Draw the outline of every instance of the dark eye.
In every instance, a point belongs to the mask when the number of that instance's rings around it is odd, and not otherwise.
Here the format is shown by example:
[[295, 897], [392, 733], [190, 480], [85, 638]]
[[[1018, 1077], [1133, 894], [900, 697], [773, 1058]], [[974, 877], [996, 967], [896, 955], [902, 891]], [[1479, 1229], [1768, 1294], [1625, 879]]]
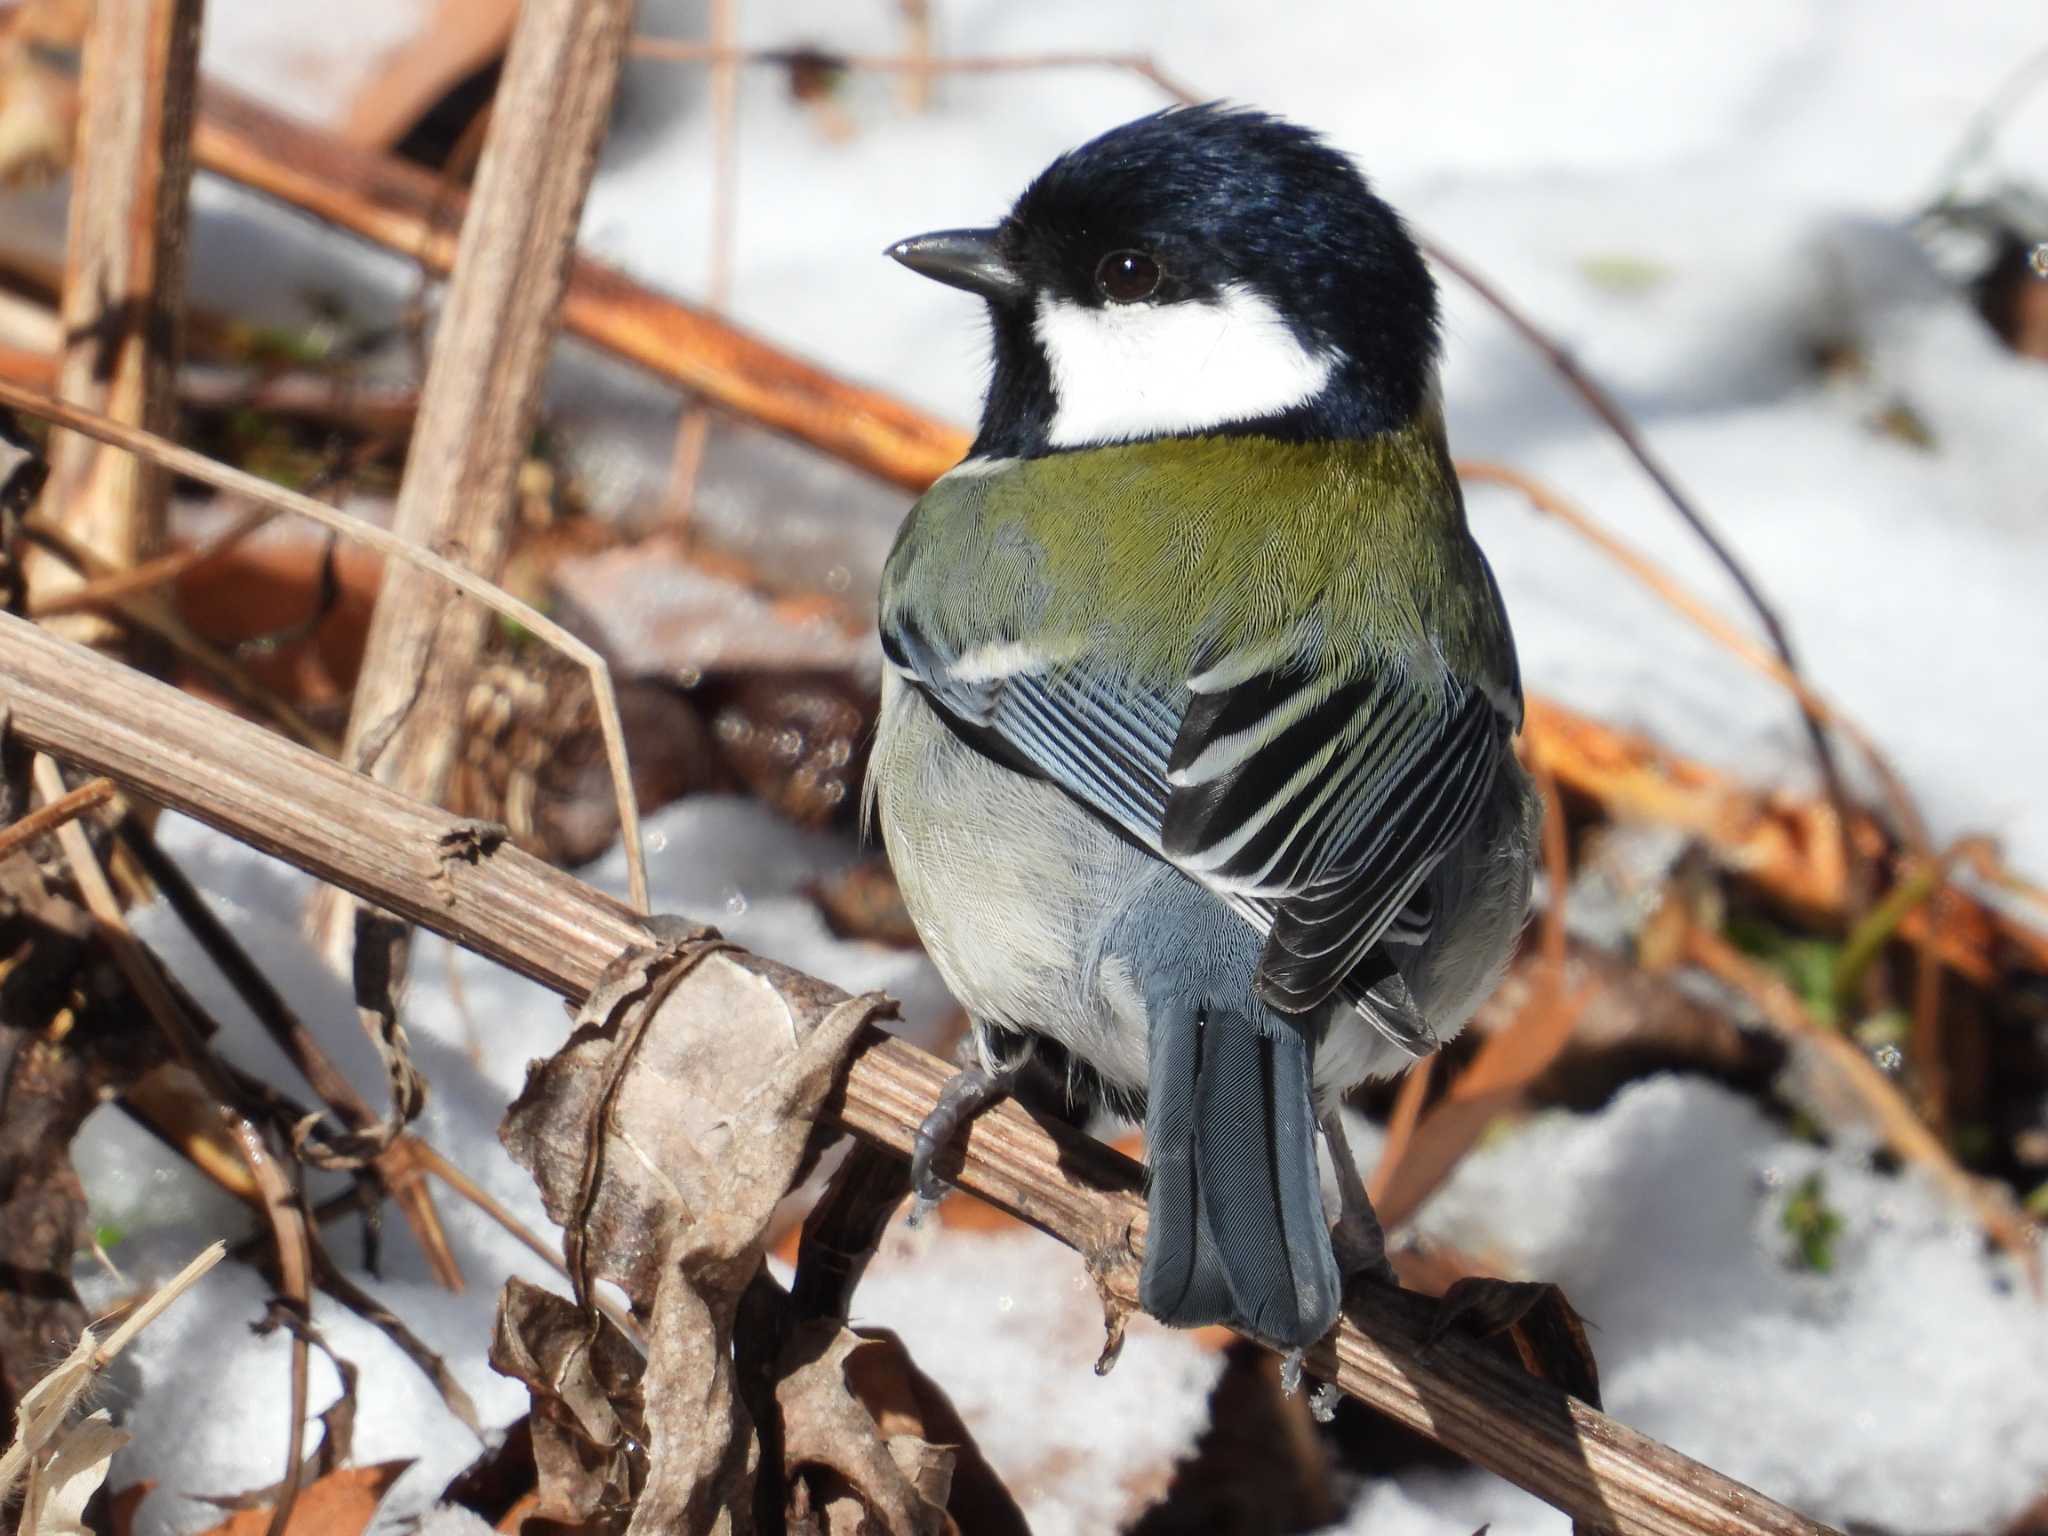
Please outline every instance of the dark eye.
[[1095, 284], [1107, 299], [1116, 303], [1133, 303], [1149, 297], [1158, 289], [1162, 274], [1158, 263], [1143, 251], [1121, 250], [1109, 254], [1100, 261], [1095, 272]]

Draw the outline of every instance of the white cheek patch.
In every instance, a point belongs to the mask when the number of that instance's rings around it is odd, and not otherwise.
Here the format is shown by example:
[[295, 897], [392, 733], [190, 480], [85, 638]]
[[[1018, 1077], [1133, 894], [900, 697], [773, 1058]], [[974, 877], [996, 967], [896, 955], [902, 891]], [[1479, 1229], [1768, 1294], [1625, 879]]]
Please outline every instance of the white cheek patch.
[[1034, 330], [1049, 361], [1056, 407], [1049, 435], [1051, 446], [1068, 447], [1203, 430], [1280, 413], [1310, 400], [1326, 385], [1337, 359], [1304, 347], [1271, 304], [1245, 287], [1232, 286], [1218, 300], [1088, 307], [1041, 294]]

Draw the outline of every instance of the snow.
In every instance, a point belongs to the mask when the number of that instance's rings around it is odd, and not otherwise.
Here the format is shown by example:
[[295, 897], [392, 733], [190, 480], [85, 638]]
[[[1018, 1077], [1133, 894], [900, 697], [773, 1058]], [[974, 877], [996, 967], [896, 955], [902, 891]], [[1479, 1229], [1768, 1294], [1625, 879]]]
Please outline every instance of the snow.
[[[2001, 351], [1903, 233], [1977, 108], [2044, 37], [2038, 13], [1998, 0], [1854, 7], [1837, 0], [1738, 0], [1716, 7], [1306, 4], [938, 0], [940, 48], [955, 53], [1146, 50], [1199, 91], [1259, 103], [1325, 130], [1421, 228], [1487, 272], [1611, 388], [1774, 598], [1819, 688], [1871, 728], [1919, 796], [1937, 838], [1986, 829], [2035, 877], [2048, 876], [2048, 719], [2037, 669], [2048, 643], [2048, 369]], [[1592, 1324], [1610, 1408], [1622, 1419], [1820, 1518], [1909, 1534], [1999, 1528], [2048, 1482], [2048, 1314], [1918, 1177], [1875, 1173], [1866, 1147], [1803, 1145], [1720, 1088], [1659, 1078], [1590, 1116], [1545, 1118], [1478, 1150], [1421, 1217], [1425, 1232], [1513, 1273], [1558, 1280]], [[835, 100], [854, 132], [835, 136], [767, 70], [745, 75], [733, 316], [770, 339], [962, 422], [971, 415], [985, 359], [973, 307], [880, 257], [901, 236], [994, 217], [1050, 155], [1162, 101], [1127, 73], [1077, 69], [942, 80], [930, 115], [907, 116], [887, 79], [855, 75]], [[1140, 1324], [1107, 1382], [1091, 1375], [1100, 1326], [1076, 1260], [1041, 1238], [944, 1230], [893, 1237], [858, 1296], [862, 1320], [893, 1326], [961, 1408], [1039, 1531], [1103, 1530], [1130, 1513], [1131, 1486], [1193, 1443], [1216, 1362], [1188, 1339]], [[1811, 782], [1789, 704], [1561, 529], [1487, 488], [1471, 512], [1508, 595], [1531, 688], [1767, 785]], [[109, 1391], [136, 1436], [112, 1481], [158, 1478], [137, 1536], [201, 1529], [215, 1512], [179, 1497], [267, 1484], [283, 1467], [284, 1341], [251, 1337], [264, 1287], [229, 1265], [137, 1341]], [[1593, 512], [1744, 624], [1731, 588], [1613, 442], [1501, 320], [1448, 282], [1446, 396], [1455, 450], [1529, 471]], [[659, 898], [786, 962], [904, 997], [911, 1032], [928, 1039], [949, 1005], [922, 961], [833, 938], [799, 887], [853, 855], [844, 841], [790, 831], [751, 803], [702, 800], [655, 818], [648, 843]], [[532, 1225], [547, 1230], [532, 1185], [497, 1148], [494, 1126], [525, 1065], [567, 1032], [560, 1003], [522, 980], [422, 939], [407, 1020], [432, 1093], [420, 1130]], [[589, 247], [664, 289], [701, 293], [708, 266], [710, 132], [701, 70], [635, 60], [582, 234]], [[699, 524], [786, 584], [869, 592], [903, 497], [730, 427], [714, 435]], [[341, 291], [364, 323], [388, 323], [414, 291], [411, 269], [210, 181], [200, 187], [191, 279], [197, 303], [281, 323], [304, 312], [309, 291]], [[421, 5], [216, 0], [208, 14], [207, 69], [286, 108], [329, 118]], [[382, 1084], [343, 989], [308, 956], [292, 927], [307, 881], [174, 817], [163, 835], [374, 1103]], [[77, 1149], [96, 1220], [120, 1229], [113, 1256], [137, 1282], [161, 1276], [246, 1216], [112, 1111], [98, 1114]], [[471, 1290], [440, 1293], [402, 1224], [387, 1221], [383, 1276], [357, 1275], [443, 1351], [493, 1426], [517, 1413], [522, 1395], [481, 1364], [499, 1281], [548, 1272], [464, 1203], [439, 1202]], [[363, 1367], [358, 1457], [418, 1456], [383, 1519], [422, 1514], [478, 1448], [379, 1333], [322, 1302], [314, 1316], [334, 1348]], [[663, 476], [674, 403], [624, 370], [572, 352], [550, 389], [581, 477], [608, 506], [647, 500]], [[1563, 1533], [1567, 1522], [1490, 1477], [1427, 1472], [1364, 1488], [1345, 1528], [1383, 1536]], [[895, 52], [894, 6], [786, 0], [739, 8], [745, 41]], [[280, 1058], [165, 914], [137, 924], [224, 1025], [229, 1056], [283, 1082]], [[1817, 1171], [1844, 1225], [1830, 1275], [1793, 1269], [1777, 1224], [1788, 1190]], [[2016, 113], [1979, 178], [2038, 176], [2047, 91]], [[53, 250], [49, 196], [7, 199], [6, 247]], [[699, 36], [703, 4], [645, 0], [643, 29]], [[1875, 417], [1903, 403], [1927, 426], [1931, 449], [1876, 431]], [[1826, 376], [1812, 362], [1818, 345], [1854, 346], [1861, 376]], [[96, 1304], [120, 1292], [86, 1263], [79, 1281]], [[315, 1406], [334, 1383], [316, 1358]]]
[[[1905, 1532], [2003, 1528], [2048, 1482], [2048, 1313], [2009, 1264], [1984, 1259], [1979, 1229], [1921, 1177], [1875, 1173], [1867, 1145], [1823, 1149], [1785, 1137], [1746, 1100], [1708, 1083], [1665, 1077], [1636, 1083], [1595, 1116], [1548, 1115], [1469, 1157], [1419, 1220], [1427, 1236], [1561, 1286], [1589, 1324], [1608, 1410], [1628, 1424], [1819, 1519]], [[1787, 1195], [1815, 1173], [1844, 1225], [1825, 1276], [1795, 1267], [1779, 1224]], [[1554, 1515], [1523, 1522], [1493, 1516], [1499, 1536], [1564, 1530]], [[1380, 1530], [1361, 1513], [1352, 1528]]]
[[272, 108], [338, 126], [349, 103], [379, 76], [393, 51], [420, 32], [440, 7], [435, 0], [354, 0], [329, 22], [316, 7], [263, 0], [216, 0], [205, 9], [202, 63], [208, 74]]
[[894, 1229], [856, 1294], [854, 1323], [893, 1328], [919, 1366], [945, 1389], [1038, 1536], [1076, 1536], [1119, 1528], [1165, 1486], [1174, 1459], [1188, 1453], [1207, 1424], [1207, 1399], [1222, 1366], [1221, 1356], [1142, 1317], [1132, 1319], [1121, 1360], [1107, 1378], [1092, 1371], [1103, 1339], [1101, 1307], [1079, 1256], [1028, 1230], [988, 1234], [944, 1228], [930, 1221], [915, 1230]]

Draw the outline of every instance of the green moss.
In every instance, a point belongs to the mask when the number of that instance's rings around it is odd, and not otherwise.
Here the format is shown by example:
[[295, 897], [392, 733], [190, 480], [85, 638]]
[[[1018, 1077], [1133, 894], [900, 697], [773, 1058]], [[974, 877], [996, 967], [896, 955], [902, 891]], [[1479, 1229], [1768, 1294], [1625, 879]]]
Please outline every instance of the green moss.
[[1840, 1213], [1827, 1204], [1824, 1175], [1816, 1170], [1792, 1189], [1780, 1216], [1780, 1227], [1793, 1242], [1792, 1265], [1821, 1274], [1831, 1273], [1835, 1265], [1835, 1242], [1845, 1227]]

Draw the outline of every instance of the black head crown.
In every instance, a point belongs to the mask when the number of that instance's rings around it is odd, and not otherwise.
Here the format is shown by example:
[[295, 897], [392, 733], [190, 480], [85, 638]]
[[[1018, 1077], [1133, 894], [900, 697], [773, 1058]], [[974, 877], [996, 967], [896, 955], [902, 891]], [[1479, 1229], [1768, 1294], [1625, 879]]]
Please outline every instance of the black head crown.
[[1308, 130], [1252, 110], [1212, 105], [1168, 110], [1118, 127], [1052, 162], [993, 229], [948, 231], [901, 242], [889, 252], [911, 268], [986, 298], [993, 324], [993, 371], [975, 453], [1024, 456], [1097, 442], [1175, 435], [1245, 434], [1304, 440], [1367, 436], [1406, 425], [1429, 399], [1435, 376], [1437, 305], [1434, 281], [1398, 215], [1374, 194], [1351, 161]]

